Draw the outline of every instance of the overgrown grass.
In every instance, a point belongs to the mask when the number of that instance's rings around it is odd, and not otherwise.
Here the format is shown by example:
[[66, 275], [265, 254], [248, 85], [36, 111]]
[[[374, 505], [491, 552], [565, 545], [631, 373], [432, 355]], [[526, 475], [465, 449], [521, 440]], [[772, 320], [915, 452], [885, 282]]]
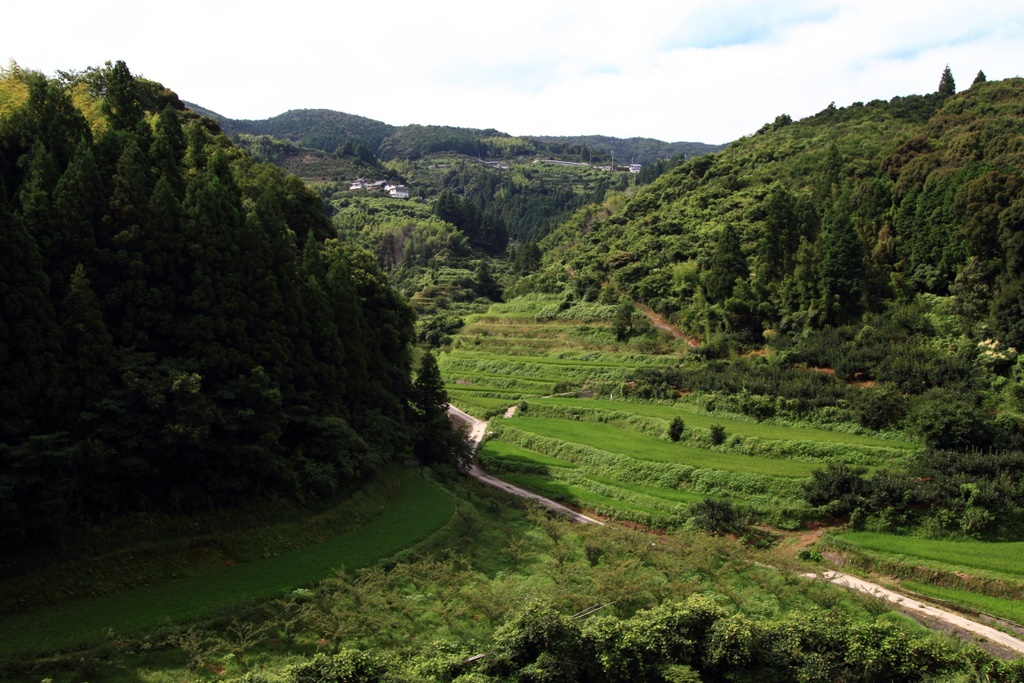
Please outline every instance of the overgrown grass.
[[[294, 677], [294, 667], [321, 651], [329, 657], [349, 647], [411, 663], [403, 680], [452, 680], [451, 672], [474, 674], [476, 668], [463, 664], [468, 657], [494, 647], [493, 635], [527, 605], [540, 601], [568, 616], [595, 604], [608, 605], [598, 617], [624, 619], [655, 605], [678, 602], [698, 592], [738, 616], [765, 619], [832, 610], [857, 623], [873, 623], [877, 618], [854, 594], [824, 583], [800, 581], [754, 562], [786, 566], [786, 560], [765, 556], [729, 538], [677, 530], [655, 535], [616, 526], [583, 526], [562, 521], [490, 487], [460, 480], [448, 482], [460, 503], [455, 520], [413, 553], [405, 553], [395, 562], [331, 576], [299, 594], [175, 629], [161, 629], [136, 639], [119, 637], [91, 650], [65, 648], [34, 660], [28, 654], [0, 665], [0, 679], [36, 683], [45, 676], [59, 683], [174, 683], [187, 680], [288, 681]], [[519, 483], [548, 488], [552, 494], [585, 499], [593, 509], [620, 503], [615, 500], [577, 487], [521, 477]], [[642, 518], [645, 509], [630, 502], [631, 510]], [[188, 651], [189, 635], [203, 647]], [[259, 633], [243, 643], [237, 633]]]
[[590, 509], [605, 508], [612, 508], [622, 511], [650, 514], [656, 510], [625, 501], [618, 498], [601, 494], [581, 486], [543, 476], [518, 473], [506, 473], [502, 477], [517, 485], [545, 496], [554, 500], [577, 505]]
[[847, 532], [836, 535], [840, 539], [866, 551], [896, 557], [945, 569], [967, 568], [983, 572], [996, 574], [1016, 580], [1024, 579], [1024, 542], [993, 543], [976, 541], [937, 540], [870, 532]]
[[9, 655], [27, 651], [50, 651], [109, 637], [187, 621], [246, 602], [279, 595], [292, 589], [310, 584], [342, 569], [355, 569], [391, 555], [425, 537], [449, 520], [454, 513], [456, 503], [436, 486], [410, 471], [406, 473], [396, 494], [378, 516], [363, 526], [314, 545], [278, 557], [218, 568], [175, 581], [17, 614], [6, 614], [0, 622], [0, 654]]

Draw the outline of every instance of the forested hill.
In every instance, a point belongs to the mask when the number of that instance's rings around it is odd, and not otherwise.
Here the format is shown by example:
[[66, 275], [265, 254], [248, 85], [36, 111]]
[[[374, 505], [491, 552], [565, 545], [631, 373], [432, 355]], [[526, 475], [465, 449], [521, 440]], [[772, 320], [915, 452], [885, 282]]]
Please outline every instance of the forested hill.
[[[1024, 78], [987, 83], [982, 73], [960, 94], [948, 68], [936, 93], [828, 108], [800, 122], [783, 115], [717, 154], [687, 160], [622, 204], [584, 211], [544, 240], [545, 268], [521, 288], [557, 289], [567, 282], [582, 296], [596, 296], [602, 287], [620, 290], [664, 314], [720, 352], [727, 348], [759, 346], [767, 340], [795, 339], [825, 328], [845, 330], [828, 344], [834, 351], [803, 358], [817, 365], [844, 365], [848, 375], [871, 372], [871, 364], [840, 356], [862, 324], [882, 324], [872, 317], [913, 301], [927, 314], [946, 314], [970, 345], [989, 339], [1001, 348], [1024, 346]], [[943, 332], [917, 319], [901, 335], [920, 323], [933, 333]], [[880, 341], [868, 334], [867, 345]]]
[[409, 371], [414, 314], [378, 270], [371, 254], [337, 244], [319, 198], [273, 165], [256, 163], [159, 84], [137, 78], [121, 63], [53, 79], [14, 68], [0, 73], [0, 544], [9, 549], [30, 541], [49, 542], [67, 525], [137, 510], [189, 511], [272, 494], [307, 500], [333, 495], [426, 440], [429, 433]]
[[590, 149], [599, 151], [604, 155], [613, 151], [616, 163], [625, 163], [650, 164], [679, 155], [684, 155], [688, 158], [716, 152], [724, 148], [724, 145], [715, 145], [699, 142], [665, 142], [657, 139], [636, 137], [623, 139], [599, 135], [589, 135], [585, 136], [534, 136], [533, 139], [545, 143], [572, 145], [583, 145]]
[[363, 147], [381, 160], [404, 159], [415, 160], [433, 153], [456, 153], [476, 157], [511, 159], [537, 155], [599, 163], [634, 163], [647, 164], [683, 154], [689, 157], [717, 151], [723, 146], [694, 142], [667, 142], [646, 138], [623, 139], [605, 136], [511, 136], [493, 129], [479, 129], [418, 125], [394, 126], [363, 117], [322, 109], [293, 110], [265, 120], [231, 120], [195, 104], [188, 104], [194, 111], [218, 121], [224, 132], [234, 138], [246, 135], [266, 136], [289, 141], [308, 149], [336, 153], [347, 145], [349, 149]]

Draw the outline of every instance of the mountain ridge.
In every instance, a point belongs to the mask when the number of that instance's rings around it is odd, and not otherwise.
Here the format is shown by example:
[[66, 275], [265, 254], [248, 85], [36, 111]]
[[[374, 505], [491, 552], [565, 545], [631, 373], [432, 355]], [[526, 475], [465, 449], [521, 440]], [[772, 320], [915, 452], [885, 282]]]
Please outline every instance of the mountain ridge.
[[[494, 138], [535, 142], [535, 149], [518, 148], [514, 153], [562, 153], [558, 146], [587, 148], [592, 160], [603, 161], [615, 159], [623, 163], [630, 162], [645, 164], [682, 154], [691, 157], [719, 151], [727, 146], [693, 141], [666, 141], [638, 136], [622, 138], [597, 134], [569, 136], [533, 135], [514, 136], [492, 128], [481, 129], [413, 124], [398, 126], [361, 116], [328, 109], [293, 109], [266, 119], [231, 119], [195, 103], [185, 102], [193, 111], [217, 121], [227, 136], [234, 138], [242, 134], [265, 135], [286, 139], [312, 149], [319, 149], [332, 153], [347, 141], [364, 144], [382, 158], [400, 154], [384, 144], [388, 139], [415, 131], [431, 131], [483, 141]], [[480, 152], [493, 153], [497, 147], [467, 146], [467, 140], [460, 140], [459, 149], [444, 149], [435, 151]]]

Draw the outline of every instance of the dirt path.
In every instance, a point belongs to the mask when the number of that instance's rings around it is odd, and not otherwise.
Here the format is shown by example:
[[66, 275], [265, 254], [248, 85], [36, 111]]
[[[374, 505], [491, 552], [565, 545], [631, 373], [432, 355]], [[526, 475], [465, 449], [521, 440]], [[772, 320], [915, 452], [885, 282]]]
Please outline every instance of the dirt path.
[[826, 571], [819, 574], [803, 574], [809, 578], [819, 578], [834, 584], [875, 596], [895, 604], [899, 610], [904, 612], [930, 626], [934, 621], [949, 625], [959, 632], [967, 632], [985, 639], [1003, 648], [1024, 655], [1024, 641], [994, 628], [977, 622], [955, 613], [922, 603], [916, 599], [905, 596], [854, 576], [834, 571]]
[[[819, 579], [892, 602], [898, 610], [902, 611], [933, 629], [943, 625], [962, 635], [979, 637], [1008, 652], [1024, 654], [1024, 641], [994, 628], [977, 622], [955, 613], [922, 603], [917, 599], [902, 595], [879, 585], [848, 574], [830, 570], [819, 573], [802, 574], [807, 578]], [[601, 521], [582, 514], [563, 505], [511, 484], [488, 474], [474, 464], [468, 474], [478, 480], [514, 495], [530, 499], [577, 522], [604, 525]], [[469, 438], [475, 452], [486, 432], [487, 423], [449, 405], [448, 412], [451, 420], [469, 426]]]
[[699, 345], [699, 341], [692, 337], [685, 334], [662, 317], [650, 308], [638, 302], [634, 303], [635, 308], [644, 314], [656, 328], [669, 333], [678, 339], [684, 340], [690, 348], [695, 348]]
[[[566, 506], [511, 484], [486, 473], [478, 465], [474, 464], [467, 473], [481, 482], [502, 490], [510, 494], [529, 499], [535, 501], [544, 507], [559, 514], [563, 515], [578, 523], [604, 525], [604, 522], [578, 512]], [[475, 453], [486, 432], [487, 423], [468, 414], [454, 406], [448, 405], [449, 417], [456, 423], [467, 425], [469, 429], [468, 437]]]

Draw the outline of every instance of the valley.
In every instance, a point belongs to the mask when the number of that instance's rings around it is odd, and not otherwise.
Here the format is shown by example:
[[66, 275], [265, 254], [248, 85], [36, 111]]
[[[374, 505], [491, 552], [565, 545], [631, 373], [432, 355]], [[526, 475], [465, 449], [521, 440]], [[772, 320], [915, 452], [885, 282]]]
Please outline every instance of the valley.
[[[1024, 660], [988, 635], [945, 636], [907, 617], [892, 601], [833, 585], [861, 579], [1020, 635], [1024, 594], [1024, 374], [1017, 350], [1023, 347], [1024, 80], [976, 81], [958, 94], [947, 66], [937, 91], [826, 109], [797, 121], [786, 114], [724, 147], [636, 138], [513, 136], [491, 129], [391, 124], [326, 110], [299, 110], [264, 121], [232, 121], [193, 106], [119, 63], [51, 77], [12, 66], [0, 74], [0, 280], [4, 292], [0, 346], [0, 680], [61, 683], [243, 682], [247, 683], [784, 680], [1024, 680]], [[408, 199], [349, 188], [357, 176], [408, 187]], [[613, 157], [641, 161], [635, 172], [601, 170]]]

